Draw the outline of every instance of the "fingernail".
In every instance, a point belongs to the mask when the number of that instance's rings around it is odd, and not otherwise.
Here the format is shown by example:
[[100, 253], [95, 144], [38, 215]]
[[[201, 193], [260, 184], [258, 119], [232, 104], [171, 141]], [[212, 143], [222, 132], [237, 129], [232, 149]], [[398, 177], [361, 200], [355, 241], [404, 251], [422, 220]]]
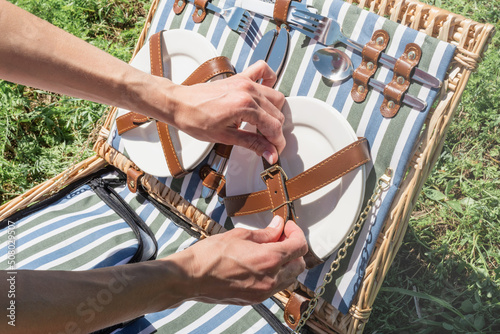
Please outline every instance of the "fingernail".
[[280, 220], [283, 219], [279, 216], [274, 216], [270, 223], [268, 227], [275, 228], [279, 226], [281, 222]]
[[268, 151], [265, 151], [262, 155], [266, 160], [269, 164], [273, 164], [274, 162], [272, 158], [273, 158], [272, 153]]

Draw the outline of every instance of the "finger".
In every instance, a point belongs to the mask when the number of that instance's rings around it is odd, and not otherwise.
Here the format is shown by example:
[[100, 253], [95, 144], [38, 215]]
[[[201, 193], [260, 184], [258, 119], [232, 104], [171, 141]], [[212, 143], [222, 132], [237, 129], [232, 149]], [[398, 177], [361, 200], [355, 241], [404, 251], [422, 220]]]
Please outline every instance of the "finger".
[[260, 81], [262, 78], [262, 85], [269, 87], [273, 87], [276, 82], [277, 78], [276, 74], [269, 66], [265, 61], [260, 60], [246, 69], [240, 74], [248, 77], [254, 82]]
[[266, 243], [277, 242], [281, 236], [283, 232], [284, 222], [283, 218], [279, 216], [274, 216], [269, 225], [265, 229], [255, 230], [251, 237], [252, 241], [259, 243]]
[[284, 230], [285, 238], [282, 242], [275, 244], [279, 247], [281, 247], [281, 251], [284, 252], [283, 263], [286, 263], [295, 259], [303, 256], [307, 253], [308, 249], [307, 241], [305, 237], [304, 233], [298, 225], [292, 221], [288, 221], [285, 225]]
[[263, 157], [271, 164], [277, 163], [278, 155], [278, 151], [276, 147], [260, 133], [256, 133], [247, 131], [242, 129], [229, 129], [228, 134], [227, 140], [227, 144], [231, 144], [241, 146], [253, 151], [258, 155]]
[[277, 276], [277, 281], [281, 283], [277, 283], [277, 291], [280, 291], [294, 283], [298, 275], [299, 275], [305, 270], [306, 266], [304, 259], [301, 257], [293, 260], [284, 265], [281, 269]]

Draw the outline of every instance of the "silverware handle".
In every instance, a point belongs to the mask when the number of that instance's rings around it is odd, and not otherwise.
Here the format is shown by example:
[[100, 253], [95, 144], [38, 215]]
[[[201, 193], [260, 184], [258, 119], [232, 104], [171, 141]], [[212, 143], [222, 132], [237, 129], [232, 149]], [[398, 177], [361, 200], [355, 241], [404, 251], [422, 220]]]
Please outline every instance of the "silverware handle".
[[[407, 105], [411, 107], [420, 111], [424, 110], [427, 106], [426, 102], [412, 95], [405, 93], [402, 102]], [[369, 85], [379, 91], [382, 92], [384, 91], [385, 85], [384, 83], [374, 79], [370, 79], [369, 81]]]
[[[433, 88], [437, 88], [441, 87], [442, 83], [440, 80], [428, 73], [418, 68], [415, 68], [412, 78], [416, 81], [425, 85], [427, 85]], [[393, 69], [396, 63], [397, 59], [382, 52], [380, 59], [380, 63]], [[343, 41], [347, 45], [361, 52], [363, 48], [363, 45], [357, 42], [347, 38]]]

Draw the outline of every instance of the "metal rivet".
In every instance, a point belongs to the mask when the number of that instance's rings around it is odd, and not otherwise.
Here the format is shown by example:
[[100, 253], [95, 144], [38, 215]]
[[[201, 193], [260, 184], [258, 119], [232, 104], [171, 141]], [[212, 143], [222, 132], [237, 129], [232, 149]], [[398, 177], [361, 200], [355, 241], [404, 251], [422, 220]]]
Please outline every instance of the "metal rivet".
[[389, 101], [387, 104], [388, 108], [391, 109], [395, 107], [395, 102], [393, 101]]
[[368, 62], [367, 65], [366, 65], [369, 70], [372, 70], [374, 67], [374, 63], [372, 62]]
[[398, 76], [396, 80], [398, 84], [403, 85], [405, 82], [405, 78], [402, 76]]
[[415, 51], [410, 51], [408, 54], [408, 59], [413, 60], [416, 58], [416, 54]]
[[197, 11], [198, 15], [199, 16], [201, 17], [203, 14], [203, 10], [202, 9], [198, 9], [198, 13]]
[[359, 87], [358, 85], [357, 91], [360, 93], [364, 93], [365, 89], [365, 87], [361, 85]]
[[376, 38], [376, 43], [379, 45], [383, 45], [385, 41], [383, 37], [381, 36]]
[[129, 187], [133, 189], [135, 188], [135, 183], [132, 179], [129, 183]]
[[288, 319], [291, 324], [295, 324], [295, 319], [293, 315], [288, 315]]
[[178, 7], [182, 7], [183, 6], [183, 2], [184, 1], [180, 0], [178, 2]]

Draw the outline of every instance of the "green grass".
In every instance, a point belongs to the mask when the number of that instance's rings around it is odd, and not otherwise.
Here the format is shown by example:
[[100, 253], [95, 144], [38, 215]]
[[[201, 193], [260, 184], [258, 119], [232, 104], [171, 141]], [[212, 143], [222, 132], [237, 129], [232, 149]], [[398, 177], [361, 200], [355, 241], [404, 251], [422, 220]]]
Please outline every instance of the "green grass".
[[[33, 186], [63, 171], [74, 161], [79, 161], [92, 154], [88, 147], [82, 148], [95, 123], [102, 115], [106, 107], [98, 104], [48, 93], [3, 81], [0, 82], [0, 204], [24, 192]], [[123, 60], [129, 60], [143, 25], [150, 2], [142, 0], [138, 1], [76, 0], [71, 2], [60, 0], [37, 1], [31, 0], [11, 1], [21, 7]]]
[[[376, 300], [366, 333], [441, 333], [445, 332], [468, 333], [500, 333], [500, 271], [500, 227], [500, 147], [500, 33], [498, 33], [475, 74], [470, 79], [437, 164], [425, 185], [410, 221], [409, 227], [402, 246]], [[81, 160], [92, 153], [88, 149], [82, 153], [80, 149], [96, 121], [101, 117], [105, 107], [100, 105], [44, 92], [0, 81], [0, 202], [4, 202], [65, 169], [74, 159]], [[129, 59], [144, 21], [149, 2], [145, 0], [135, 1], [76, 0], [72, 2], [59, 0], [23, 0], [14, 3], [124, 60]], [[437, 6], [479, 21], [493, 23], [500, 31], [500, 2], [488, 0], [473, 1], [459, 0], [442, 0], [432, 2]]]

